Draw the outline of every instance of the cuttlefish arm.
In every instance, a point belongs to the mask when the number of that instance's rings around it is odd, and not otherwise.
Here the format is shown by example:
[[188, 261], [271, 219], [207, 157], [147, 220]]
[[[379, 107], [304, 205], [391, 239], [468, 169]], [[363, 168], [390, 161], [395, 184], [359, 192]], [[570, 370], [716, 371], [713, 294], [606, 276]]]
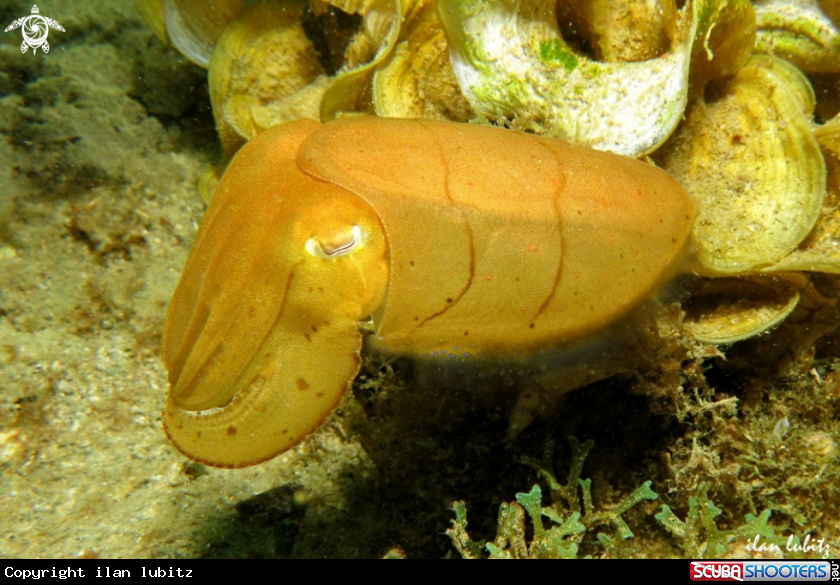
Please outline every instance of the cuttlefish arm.
[[365, 201], [336, 186], [312, 179], [297, 168], [293, 157], [306, 137], [322, 126], [317, 122], [305, 120], [266, 131], [240, 150], [221, 181], [201, 227], [167, 315], [162, 356], [169, 373], [170, 393], [163, 416], [166, 433], [178, 449], [194, 460], [221, 467], [242, 467], [262, 462], [290, 448], [319, 427], [339, 403], [359, 369], [361, 338], [357, 324], [382, 304], [388, 279], [388, 246], [377, 216]]
[[522, 353], [588, 339], [629, 313], [675, 272], [685, 252], [694, 215], [694, 204], [678, 183], [664, 172], [640, 161], [512, 131], [471, 125], [426, 121], [347, 117], [324, 125], [304, 120], [265, 131], [242, 148], [228, 167], [207, 212], [169, 311], [164, 334], [164, 359], [170, 375], [170, 396], [164, 411], [164, 424], [171, 441], [189, 457], [219, 467], [241, 467], [267, 460], [298, 443], [326, 420], [359, 372], [361, 337], [358, 324], [373, 315], [377, 346], [393, 353]]

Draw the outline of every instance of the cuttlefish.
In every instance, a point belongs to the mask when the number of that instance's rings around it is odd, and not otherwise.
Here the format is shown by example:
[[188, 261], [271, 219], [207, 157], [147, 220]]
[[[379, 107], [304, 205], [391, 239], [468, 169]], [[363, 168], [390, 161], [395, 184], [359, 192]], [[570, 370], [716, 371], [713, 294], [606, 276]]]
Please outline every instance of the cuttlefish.
[[597, 335], [650, 297], [677, 269], [688, 243], [695, 211], [691, 198], [670, 175], [646, 163], [552, 139], [487, 126], [418, 120], [347, 117], [325, 124], [306, 119], [269, 129], [247, 143], [235, 156], [221, 180], [199, 230], [166, 319], [162, 356], [169, 373], [170, 391], [163, 417], [166, 433], [177, 448], [192, 459], [223, 468], [257, 464], [288, 450], [318, 428], [338, 406], [360, 368], [364, 328], [381, 351], [412, 355], [501, 356], [572, 344]]

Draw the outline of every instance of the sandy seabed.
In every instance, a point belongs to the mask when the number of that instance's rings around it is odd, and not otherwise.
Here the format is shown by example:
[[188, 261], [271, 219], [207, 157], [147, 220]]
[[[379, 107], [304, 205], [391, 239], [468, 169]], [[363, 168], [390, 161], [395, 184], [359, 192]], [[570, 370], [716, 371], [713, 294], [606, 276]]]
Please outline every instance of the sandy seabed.
[[[177, 58], [150, 35], [130, 0], [40, 3], [41, 14], [59, 21], [67, 32], [50, 31], [51, 52], [19, 52], [20, 31], [3, 33], [0, 55], [0, 403], [0, 556], [17, 558], [82, 557], [193, 557], [207, 554], [212, 542], [229, 542], [213, 531], [224, 531], [235, 504], [275, 486], [294, 482], [294, 497], [341, 505], [329, 469], [365, 455], [358, 447], [345, 442], [331, 427], [275, 461], [249, 470], [223, 471], [191, 465], [170, 446], [162, 431], [160, 414], [168, 386], [159, 350], [163, 318], [204, 208], [196, 189], [197, 176], [212, 154], [185, 145], [181, 126], [166, 126], [148, 111], [156, 108], [161, 119], [183, 115], [202, 88], [203, 72]], [[29, 13], [28, 2], [9, 2], [0, 11], [7, 21]], [[154, 91], [172, 93], [155, 102]], [[164, 79], [163, 88], [154, 87], [156, 75]]]

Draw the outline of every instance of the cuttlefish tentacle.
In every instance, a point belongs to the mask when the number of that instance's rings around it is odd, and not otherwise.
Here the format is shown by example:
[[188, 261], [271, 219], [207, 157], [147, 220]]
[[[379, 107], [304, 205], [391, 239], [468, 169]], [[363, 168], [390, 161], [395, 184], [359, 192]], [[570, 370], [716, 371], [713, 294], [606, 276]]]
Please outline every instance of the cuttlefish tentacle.
[[358, 324], [383, 302], [388, 273], [387, 244], [376, 213], [362, 200], [337, 186], [321, 183], [302, 173], [294, 163], [294, 155], [305, 138], [321, 125], [305, 120], [261, 134], [240, 151], [220, 184], [172, 302], [165, 329], [164, 357], [172, 388], [164, 413], [165, 430], [174, 444], [189, 457], [215, 466], [239, 467], [258, 463], [288, 449], [315, 430], [335, 408], [359, 369], [361, 341]]
[[191, 458], [216, 466], [242, 467], [266, 460], [298, 443], [329, 417], [359, 370], [361, 339], [358, 324], [372, 316], [378, 348], [395, 353], [450, 351], [514, 354], [591, 339], [636, 307], [677, 270], [686, 249], [694, 214], [694, 204], [677, 182], [660, 170], [635, 160], [522, 133], [473, 125], [426, 121], [347, 117], [324, 125], [306, 120], [269, 129], [244, 146], [232, 161], [217, 189], [170, 307], [164, 334], [164, 359], [170, 375], [170, 393], [163, 419], [170, 440]]

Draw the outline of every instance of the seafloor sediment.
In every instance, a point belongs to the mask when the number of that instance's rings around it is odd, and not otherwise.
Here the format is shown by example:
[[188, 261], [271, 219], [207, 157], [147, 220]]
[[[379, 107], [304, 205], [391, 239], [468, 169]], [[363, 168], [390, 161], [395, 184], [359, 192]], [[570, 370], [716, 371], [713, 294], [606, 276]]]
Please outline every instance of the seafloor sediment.
[[[212, 122], [207, 112], [203, 72], [187, 64], [152, 38], [130, 1], [40, 3], [41, 13], [59, 21], [67, 32], [52, 32], [50, 54], [20, 54], [18, 33], [5, 33], [0, 46], [0, 293], [0, 462], [2, 469], [0, 495], [0, 555], [7, 557], [192, 557], [208, 554], [208, 548], [226, 546], [236, 503], [290, 481], [309, 498], [339, 507], [342, 499], [331, 474], [351, 464], [361, 477], [366, 471], [364, 452], [329, 428], [300, 449], [263, 466], [235, 472], [195, 468], [171, 448], [161, 429], [160, 414], [167, 386], [159, 349], [163, 317], [204, 207], [195, 190], [197, 175], [213, 154]], [[29, 13], [27, 2], [8, 2], [0, 8], [3, 21]]]

